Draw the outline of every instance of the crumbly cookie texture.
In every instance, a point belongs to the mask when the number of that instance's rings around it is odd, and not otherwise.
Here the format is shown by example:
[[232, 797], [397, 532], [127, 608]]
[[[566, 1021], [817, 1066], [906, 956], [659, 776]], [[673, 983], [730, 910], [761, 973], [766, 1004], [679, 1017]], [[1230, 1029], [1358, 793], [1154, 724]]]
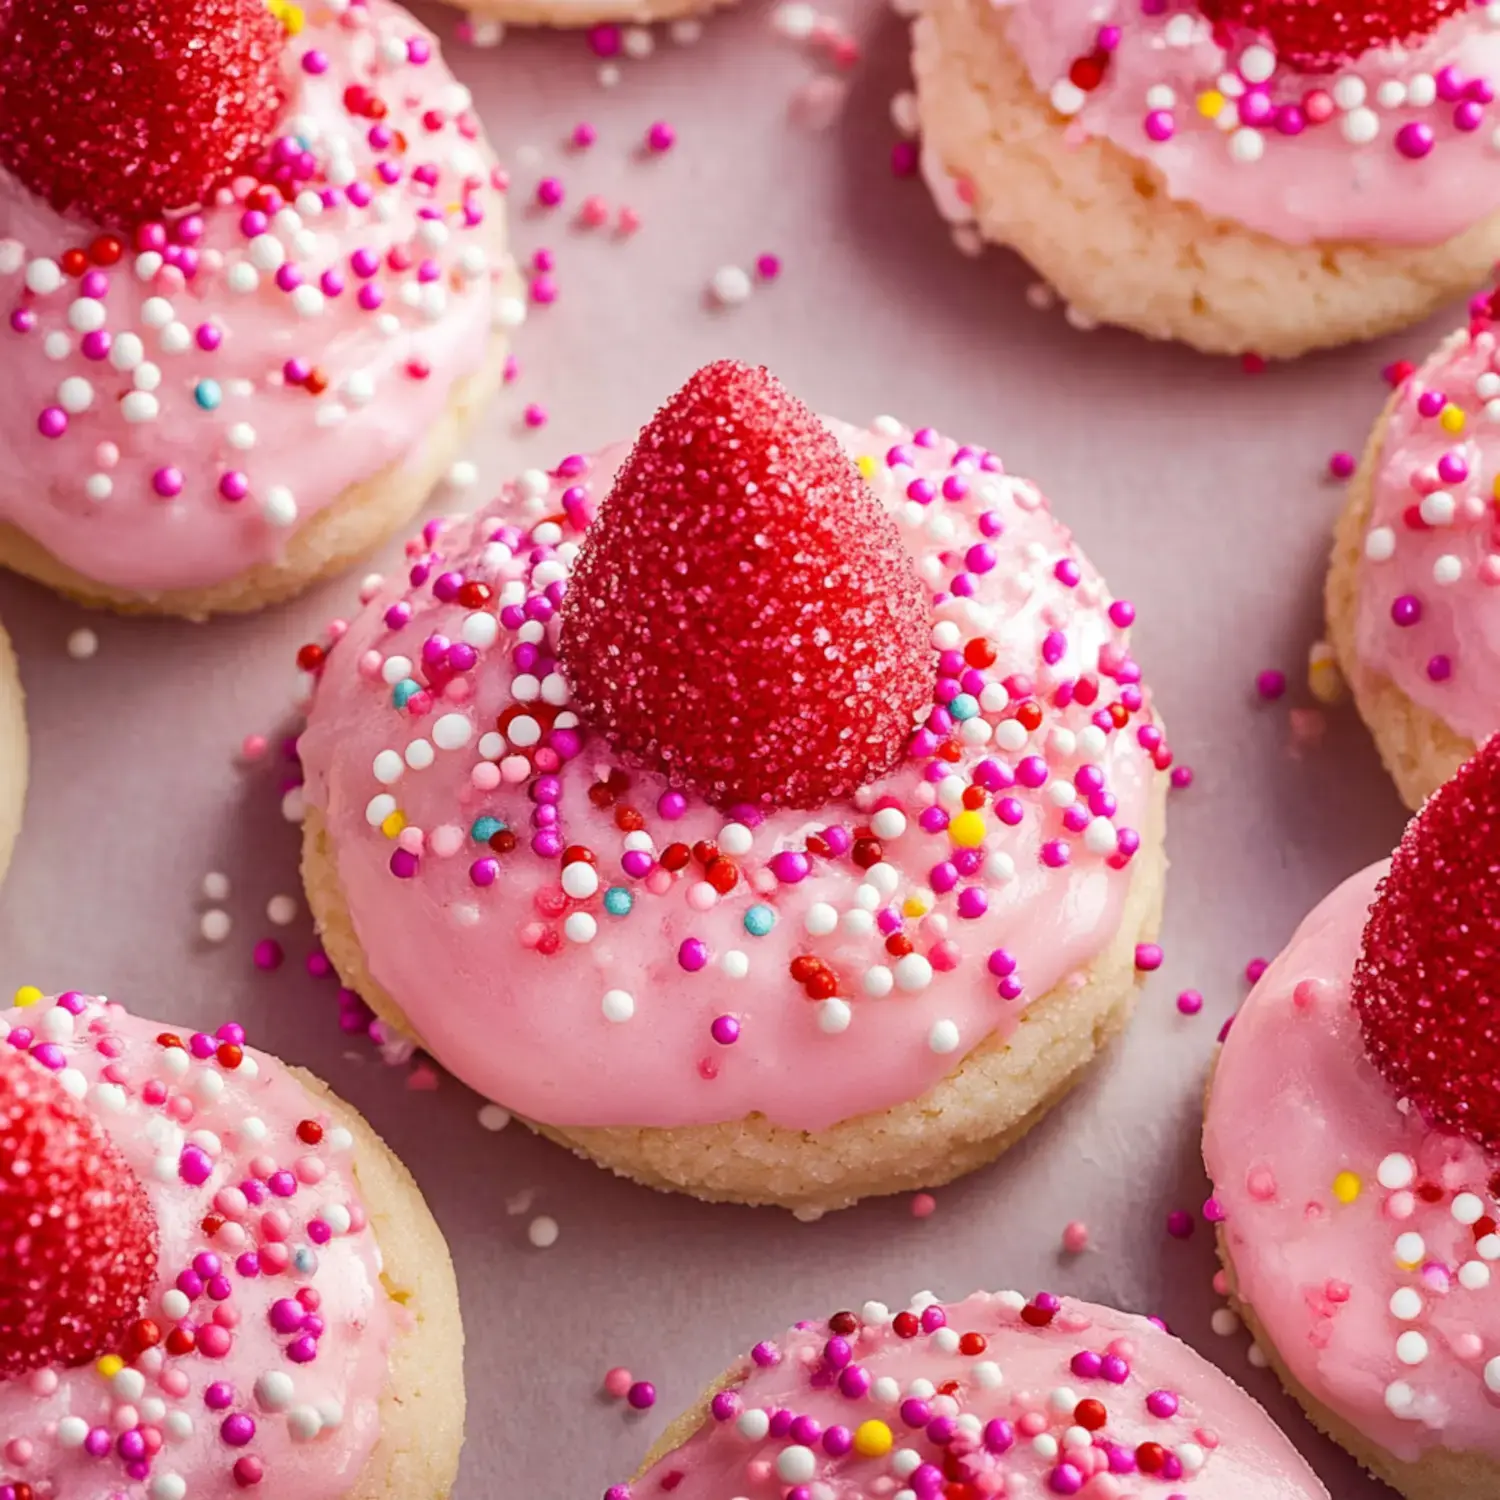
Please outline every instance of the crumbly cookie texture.
[[24, 704], [24, 696], [12, 646], [7, 634], [0, 627], [0, 878], [6, 873], [21, 824], [28, 780], [29, 747]]

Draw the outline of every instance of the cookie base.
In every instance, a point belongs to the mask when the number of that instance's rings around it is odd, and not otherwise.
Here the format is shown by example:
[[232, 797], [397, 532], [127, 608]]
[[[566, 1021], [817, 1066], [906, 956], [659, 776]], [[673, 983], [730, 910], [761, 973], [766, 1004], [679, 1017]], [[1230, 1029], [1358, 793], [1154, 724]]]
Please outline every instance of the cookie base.
[[358, 1112], [307, 1071], [291, 1067], [294, 1077], [354, 1136], [354, 1172], [382, 1258], [381, 1284], [411, 1325], [392, 1345], [389, 1379], [380, 1404], [380, 1429], [377, 1443], [344, 1500], [447, 1500], [457, 1476], [464, 1423], [463, 1335], [455, 1275], [446, 1243], [409, 1171]]
[[609, 23], [642, 24], [675, 20], [706, 13], [730, 4], [733, 0], [448, 0], [477, 19], [520, 25], [542, 25], [559, 28], [575, 28]]
[[1452, 729], [1442, 718], [1416, 703], [1388, 677], [1362, 662], [1356, 644], [1360, 570], [1373, 501], [1372, 486], [1381, 461], [1386, 430], [1397, 396], [1393, 394], [1372, 432], [1358, 468], [1349, 485], [1346, 503], [1336, 524], [1333, 552], [1325, 586], [1325, 610], [1330, 641], [1359, 712], [1374, 738], [1379, 754], [1406, 805], [1414, 811], [1474, 753], [1475, 744]]
[[0, 522], [0, 565], [38, 581], [83, 605], [123, 613], [205, 619], [215, 614], [252, 612], [293, 597], [320, 580], [340, 574], [406, 527], [447, 473], [465, 445], [473, 424], [502, 386], [508, 337], [496, 332], [481, 368], [454, 385], [444, 412], [423, 436], [417, 451], [349, 489], [291, 533], [281, 554], [217, 585], [152, 592], [123, 589], [93, 580], [66, 564], [16, 526]]
[[[680, 1191], [705, 1200], [779, 1205], [806, 1217], [845, 1207], [865, 1197], [940, 1186], [990, 1162], [1022, 1137], [1067, 1093], [1101, 1049], [1124, 1027], [1133, 1010], [1140, 976], [1134, 962], [1136, 944], [1153, 939], [1159, 927], [1166, 862], [1163, 840], [1167, 778], [1158, 776], [1118, 931], [1078, 985], [1061, 985], [1028, 1005], [1016, 1030], [1005, 1040], [993, 1038], [977, 1047], [943, 1080], [918, 1099], [842, 1122], [826, 1131], [806, 1132], [781, 1127], [757, 1115], [731, 1123], [678, 1127], [560, 1127], [526, 1121], [537, 1132], [623, 1176], [659, 1190]], [[325, 950], [346, 985], [359, 992], [385, 1024], [420, 1042], [416, 1029], [369, 972], [341, 887], [325, 824], [318, 810], [309, 808], [304, 826], [302, 878]]]
[[0, 879], [5, 875], [21, 824], [28, 777], [28, 738], [24, 710], [24, 696], [9, 636], [0, 627]]
[[1234, 1269], [1222, 1226], [1218, 1234], [1218, 1252], [1231, 1288], [1231, 1301], [1285, 1390], [1301, 1406], [1314, 1427], [1345, 1450], [1370, 1473], [1409, 1500], [1489, 1500], [1500, 1492], [1500, 1462], [1477, 1453], [1459, 1453], [1435, 1446], [1415, 1462], [1402, 1460], [1386, 1452], [1313, 1396], [1294, 1377], [1251, 1306], [1238, 1299]]
[[1125, 326], [1151, 338], [1180, 340], [1208, 353], [1290, 358], [1312, 349], [1369, 339], [1416, 322], [1484, 281], [1500, 253], [1500, 213], [1437, 246], [1385, 246], [1360, 242], [1290, 245], [1169, 197], [1155, 168], [1101, 138], [1070, 145], [1063, 120], [1038, 91], [1004, 34], [1003, 12], [984, 0], [929, 0], [914, 27], [914, 64], [926, 151], [952, 175], [973, 185], [973, 213], [983, 238], [1014, 248], [1054, 285], [1072, 307], [1091, 320]]

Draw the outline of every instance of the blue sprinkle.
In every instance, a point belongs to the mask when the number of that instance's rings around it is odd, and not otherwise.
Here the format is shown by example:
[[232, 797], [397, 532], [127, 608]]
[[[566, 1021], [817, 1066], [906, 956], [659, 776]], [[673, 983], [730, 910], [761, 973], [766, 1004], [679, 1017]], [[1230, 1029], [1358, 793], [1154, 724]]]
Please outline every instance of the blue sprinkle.
[[745, 929], [753, 936], [764, 936], [772, 930], [776, 919], [774, 910], [765, 904], [756, 904], [747, 910], [743, 920]]
[[626, 916], [631, 912], [634, 902], [632, 894], [624, 887], [614, 886], [605, 891], [604, 898], [605, 909], [613, 916]]
[[493, 835], [505, 829], [507, 824], [492, 816], [484, 815], [477, 818], [471, 826], [471, 838], [478, 843], [487, 843]]
[[293, 1263], [298, 1271], [308, 1275], [315, 1272], [318, 1266], [318, 1258], [314, 1250], [307, 1246], [298, 1246], [293, 1255]]
[[949, 712], [953, 718], [961, 722], [976, 717], [980, 711], [980, 705], [975, 697], [966, 693], [960, 693], [953, 698], [947, 706]]
[[195, 399], [200, 408], [209, 411], [217, 409], [222, 401], [222, 389], [216, 381], [209, 379], [204, 379], [197, 383], [194, 393]]
[[395, 707], [399, 709], [404, 708], [411, 698], [421, 690], [419, 684], [414, 680], [408, 678], [395, 685], [392, 696]]

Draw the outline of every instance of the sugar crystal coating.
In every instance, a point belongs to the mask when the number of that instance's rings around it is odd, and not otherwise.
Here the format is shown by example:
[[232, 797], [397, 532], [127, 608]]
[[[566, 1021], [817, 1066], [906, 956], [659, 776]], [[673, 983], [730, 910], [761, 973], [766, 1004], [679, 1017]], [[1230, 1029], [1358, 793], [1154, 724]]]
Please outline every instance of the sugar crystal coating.
[[70, 1095], [47, 1065], [56, 1049], [44, 1045], [41, 1063], [10, 1046], [0, 1053], [0, 1382], [52, 1364], [76, 1365], [127, 1341], [126, 1330], [139, 1317], [157, 1266], [157, 1225], [143, 1186], [90, 1112]]
[[162, 212], [193, 207], [266, 144], [283, 101], [277, 79], [284, 29], [261, 0], [112, 0], [82, 6], [69, 0], [30, 0], [0, 13], [0, 161], [53, 207], [113, 228]]
[[1500, 736], [1489, 740], [1452, 780], [1438, 790], [1408, 826], [1372, 906], [1353, 980], [1353, 996], [1369, 1055], [1389, 1083], [1419, 1106], [1430, 1122], [1465, 1135], [1493, 1152], [1500, 1148], [1500, 836]]
[[1282, 59], [1308, 73], [1330, 72], [1376, 48], [1404, 45], [1426, 36], [1443, 21], [1467, 9], [1468, 0], [1358, 0], [1331, 4], [1326, 0], [1199, 0], [1201, 11], [1219, 26], [1237, 25], [1264, 35]]
[[893, 523], [825, 425], [766, 372], [724, 360], [697, 373], [644, 430], [584, 542], [563, 606], [562, 663], [578, 706], [629, 763], [659, 770], [716, 803], [811, 807], [850, 794], [893, 767], [918, 714], [930, 703], [934, 673], [927, 597]]

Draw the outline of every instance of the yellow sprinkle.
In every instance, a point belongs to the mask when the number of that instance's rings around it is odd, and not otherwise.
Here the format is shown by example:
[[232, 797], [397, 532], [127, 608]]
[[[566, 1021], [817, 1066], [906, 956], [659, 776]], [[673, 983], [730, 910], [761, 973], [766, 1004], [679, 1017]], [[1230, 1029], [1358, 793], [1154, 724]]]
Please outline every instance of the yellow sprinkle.
[[404, 814], [398, 809], [389, 814], [382, 822], [380, 826], [382, 831], [388, 839], [396, 839], [404, 829], [407, 821]]
[[1344, 678], [1331, 645], [1326, 642], [1318, 642], [1310, 649], [1308, 672], [1308, 684], [1310, 692], [1317, 701], [1326, 705], [1336, 704], [1344, 698], [1346, 690]]
[[1493, 489], [1494, 498], [1500, 502], [1500, 474], [1497, 474], [1494, 484]]
[[930, 909], [931, 903], [925, 896], [913, 894], [904, 899], [902, 910], [904, 916], [915, 918], [925, 916]]
[[301, 6], [289, 3], [288, 0], [267, 0], [268, 8], [271, 12], [283, 25], [289, 34], [295, 35], [302, 31], [305, 21], [305, 14]]
[[1362, 1186], [1361, 1178], [1356, 1174], [1347, 1170], [1339, 1173], [1335, 1178], [1333, 1184], [1333, 1194], [1341, 1203], [1350, 1204], [1359, 1196]]
[[878, 466], [874, 456], [867, 454], [859, 456], [856, 461], [857, 468], [866, 481], [872, 481], [876, 473]]
[[1226, 104], [1225, 96], [1217, 90], [1208, 90], [1198, 96], [1197, 103], [1197, 109], [1202, 116], [1209, 119], [1217, 119]]
[[101, 1357], [96, 1364], [96, 1370], [105, 1380], [110, 1380], [124, 1368], [124, 1359], [118, 1355], [112, 1354]]
[[33, 1006], [43, 999], [43, 992], [34, 986], [27, 985], [20, 987], [14, 994], [14, 1005], [19, 1008], [25, 1008]]
[[1449, 402], [1440, 414], [1439, 421], [1444, 430], [1452, 434], [1458, 434], [1464, 430], [1466, 419], [1463, 409]]
[[854, 1450], [863, 1457], [872, 1458], [882, 1457], [890, 1451], [893, 1445], [893, 1436], [890, 1428], [885, 1422], [878, 1420], [867, 1420], [857, 1428], [854, 1437]]
[[981, 814], [972, 810], [964, 810], [955, 816], [950, 823], [948, 831], [952, 842], [961, 847], [976, 847], [982, 843], [986, 835], [985, 821]]

